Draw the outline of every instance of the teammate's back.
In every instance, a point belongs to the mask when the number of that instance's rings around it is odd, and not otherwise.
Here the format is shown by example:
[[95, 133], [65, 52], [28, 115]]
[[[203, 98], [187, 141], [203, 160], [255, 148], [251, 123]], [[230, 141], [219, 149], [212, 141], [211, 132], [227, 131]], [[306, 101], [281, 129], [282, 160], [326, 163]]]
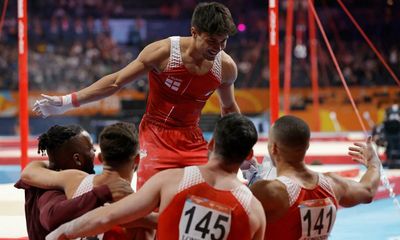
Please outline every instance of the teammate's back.
[[207, 175], [208, 169], [194, 166], [185, 168], [183, 176], [178, 186], [177, 192], [168, 205], [164, 208], [159, 217], [158, 230], [159, 239], [181, 239], [185, 237], [205, 238], [210, 237], [213, 239], [251, 239], [254, 234], [250, 225], [259, 225], [254, 217], [256, 211], [262, 209], [260, 204], [253, 196], [249, 189], [244, 185], [240, 183], [236, 183], [231, 180], [223, 185], [232, 185], [232, 187], [216, 188], [204, 179], [202, 175], [202, 171]]
[[316, 173], [307, 168], [304, 161], [304, 157], [309, 146], [310, 130], [307, 124], [299, 118], [291, 116], [285, 116], [278, 119], [271, 128], [268, 143], [268, 151], [277, 169], [278, 179], [270, 181], [266, 180], [257, 182], [251, 187], [252, 192], [262, 203], [268, 223], [266, 231], [266, 239], [281, 239], [285, 240], [304, 239], [328, 239], [336, 218], [336, 210], [338, 205], [348, 207], [363, 203], [371, 202], [379, 184], [380, 174], [380, 161], [371, 144], [371, 137], [369, 137], [366, 144], [355, 143], [354, 147], [349, 148], [349, 154], [357, 161], [367, 166], [367, 171], [358, 183], [331, 173]]
[[145, 216], [158, 207], [160, 213], [158, 239], [252, 239], [263, 240], [266, 223], [262, 205], [237, 178], [237, 173], [242, 162], [251, 158], [253, 154], [252, 149], [258, 138], [254, 124], [247, 118], [239, 114], [228, 114], [218, 121], [214, 133], [214, 140], [210, 148], [209, 161], [204, 165], [199, 167], [195, 166], [182, 169], [171, 169], [160, 172], [149, 179], [138, 192], [108, 206], [93, 211], [69, 223], [63, 225], [49, 235], [47, 239], [57, 239], [63, 236], [69, 238], [94, 234], [110, 229], [113, 225], [127, 223]]

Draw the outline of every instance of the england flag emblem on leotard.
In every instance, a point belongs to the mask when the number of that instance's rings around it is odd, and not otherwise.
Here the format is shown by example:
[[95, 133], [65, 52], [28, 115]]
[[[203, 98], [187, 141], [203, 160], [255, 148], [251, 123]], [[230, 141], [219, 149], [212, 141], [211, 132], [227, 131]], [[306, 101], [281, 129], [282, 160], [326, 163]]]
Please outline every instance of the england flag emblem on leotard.
[[182, 80], [170, 76], [170, 77], [165, 80], [165, 85], [167, 86], [171, 89], [175, 91], [178, 91], [181, 84]]

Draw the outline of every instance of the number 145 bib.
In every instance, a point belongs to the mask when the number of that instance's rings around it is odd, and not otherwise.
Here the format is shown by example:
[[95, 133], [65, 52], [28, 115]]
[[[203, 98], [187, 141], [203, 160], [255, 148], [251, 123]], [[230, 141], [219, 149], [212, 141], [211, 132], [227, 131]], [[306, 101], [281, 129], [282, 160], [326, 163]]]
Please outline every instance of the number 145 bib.
[[231, 209], [223, 204], [212, 201], [208, 199], [202, 198], [195, 196], [190, 196], [186, 199], [180, 220], [179, 227], [179, 240], [200, 239], [225, 240], [229, 234], [231, 225]]

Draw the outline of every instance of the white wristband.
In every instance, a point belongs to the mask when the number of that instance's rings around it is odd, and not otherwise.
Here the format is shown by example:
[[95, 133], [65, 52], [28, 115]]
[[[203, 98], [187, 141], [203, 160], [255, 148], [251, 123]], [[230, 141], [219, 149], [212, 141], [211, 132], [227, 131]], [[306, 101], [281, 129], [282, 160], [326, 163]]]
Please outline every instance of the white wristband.
[[[68, 94], [68, 95], [53, 97], [54, 98], [58, 98], [58, 102], [57, 100], [48, 99], [44, 99], [36, 102], [36, 103], [40, 109], [41, 113], [43, 117], [47, 117], [51, 115], [57, 115], [62, 114], [67, 111], [73, 108], [74, 108], [73, 102], [73, 98], [72, 94]], [[60, 104], [61, 101], [61, 106]]]
[[65, 105], [67, 108], [72, 107], [73, 107], [72, 100], [72, 95], [70, 94], [66, 95], [65, 95], [61, 97], [62, 99], [61, 98], [62, 102], [62, 106], [64, 107]]

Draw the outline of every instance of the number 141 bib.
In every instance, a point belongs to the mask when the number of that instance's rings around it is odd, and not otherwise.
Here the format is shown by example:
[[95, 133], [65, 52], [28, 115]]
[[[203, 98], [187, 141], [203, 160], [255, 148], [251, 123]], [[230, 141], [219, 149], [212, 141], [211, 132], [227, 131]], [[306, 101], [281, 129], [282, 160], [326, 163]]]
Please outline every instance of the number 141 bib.
[[179, 227], [179, 239], [182, 240], [202, 239], [221, 240], [225, 240], [229, 234], [231, 225], [231, 209], [227, 206], [207, 199], [194, 196], [190, 196], [186, 199], [180, 220]]
[[336, 215], [336, 208], [330, 198], [326, 198], [324, 199], [320, 199], [303, 201], [299, 205], [302, 227], [302, 237], [299, 239], [306, 240], [319, 240], [328, 239], [329, 234], [335, 221]]

